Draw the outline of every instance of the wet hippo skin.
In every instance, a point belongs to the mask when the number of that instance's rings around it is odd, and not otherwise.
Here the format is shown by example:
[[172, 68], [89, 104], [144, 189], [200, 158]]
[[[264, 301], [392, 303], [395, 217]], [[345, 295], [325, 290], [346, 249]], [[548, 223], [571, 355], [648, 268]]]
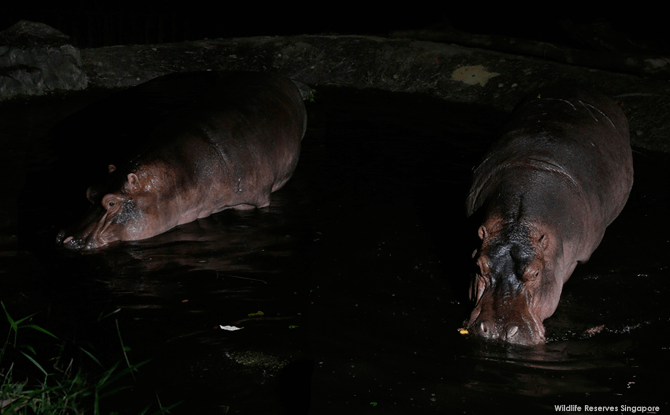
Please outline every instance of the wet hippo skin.
[[208, 93], [188, 109], [171, 115], [153, 130], [146, 145], [141, 148], [126, 162], [118, 166], [110, 165], [107, 184], [89, 187], [86, 194], [93, 206], [78, 223], [57, 233], [57, 244], [69, 249], [89, 250], [104, 247], [113, 242], [145, 239], [165, 232], [175, 227], [229, 208], [238, 209], [261, 208], [270, 205], [270, 194], [279, 189], [290, 179], [297, 165], [306, 124], [306, 112], [300, 93], [291, 80], [276, 75], [257, 73], [220, 73]]
[[619, 214], [627, 201], [633, 182], [633, 168], [627, 119], [615, 102], [597, 92], [564, 92], [554, 89], [535, 93], [518, 105], [500, 137], [491, 147], [475, 171], [466, 204], [467, 215], [476, 219], [480, 245], [473, 253], [476, 269], [469, 294], [476, 305], [469, 320], [470, 332], [488, 339], [496, 339], [520, 345], [532, 345], [545, 342], [543, 321], [555, 312], [563, 287], [578, 263], [587, 261], [602, 239], [606, 228]]

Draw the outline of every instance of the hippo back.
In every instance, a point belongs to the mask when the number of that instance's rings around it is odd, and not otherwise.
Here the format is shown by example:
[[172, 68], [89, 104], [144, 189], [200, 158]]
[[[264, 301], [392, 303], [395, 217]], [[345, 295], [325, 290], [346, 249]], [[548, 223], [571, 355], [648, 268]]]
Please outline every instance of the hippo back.
[[488, 196], [492, 178], [509, 166], [523, 165], [562, 174], [586, 201], [590, 213], [597, 217], [597, 221], [606, 226], [616, 218], [626, 203], [633, 181], [632, 155], [629, 140], [628, 123], [624, 114], [614, 101], [596, 92], [546, 90], [532, 94], [517, 106], [510, 121], [503, 130], [501, 136], [492, 146], [475, 173], [466, 206], [468, 217], [480, 208]]
[[[305, 133], [307, 119], [301, 94], [290, 79], [265, 73], [239, 72], [227, 72], [219, 75], [211, 92], [195, 106], [183, 115], [192, 123], [192, 119], [199, 119], [201, 128], [206, 131], [214, 131], [224, 124], [228, 130], [207, 134], [208, 139], [228, 166], [248, 166], [247, 171], [266, 176], [261, 181], [268, 181], [267, 175], [271, 175], [273, 184], [272, 191], [276, 191], [288, 181], [296, 167], [300, 152], [301, 141]], [[167, 124], [166, 128], [170, 129], [173, 125]], [[269, 170], [263, 172], [263, 167]]]

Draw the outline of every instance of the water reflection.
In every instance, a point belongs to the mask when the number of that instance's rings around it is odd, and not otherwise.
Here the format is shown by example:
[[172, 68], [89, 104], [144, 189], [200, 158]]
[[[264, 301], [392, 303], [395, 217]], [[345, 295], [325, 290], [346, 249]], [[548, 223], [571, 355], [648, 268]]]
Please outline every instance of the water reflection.
[[[218, 391], [202, 402], [208, 408], [221, 403], [262, 413], [282, 413], [284, 396], [266, 391], [277, 387], [277, 377], [297, 366], [299, 372], [291, 382], [301, 383], [310, 376], [311, 366], [300, 363], [311, 359], [307, 335], [309, 268], [305, 260], [312, 245], [311, 223], [306, 219], [310, 196], [303, 193], [299, 179], [273, 195], [272, 207], [250, 211], [228, 211], [189, 223], [147, 240], [117, 243], [104, 250], [88, 254], [71, 255], [68, 251], [62, 251], [75, 263], [84, 264], [87, 281], [96, 281], [95, 290], [89, 288], [87, 294], [99, 297], [107, 312], [117, 310], [125, 342], [133, 347], [135, 358], [142, 355], [154, 359], [156, 365], [170, 365], [175, 372], [161, 374], [151, 382], [167, 389], [168, 384], [176, 385], [175, 397], [183, 395], [183, 388], [191, 384]], [[264, 395], [260, 398], [243, 391], [255, 389]], [[234, 332], [222, 330], [221, 325], [241, 328]], [[291, 393], [304, 394], [305, 386]], [[263, 412], [259, 407], [271, 407], [273, 411]], [[203, 385], [213, 379], [216, 383]], [[214, 367], [225, 368], [223, 373]]]
[[494, 343], [490, 344], [481, 344], [473, 348], [473, 352], [482, 359], [524, 367], [559, 371], [564, 370], [584, 370], [602, 367], [615, 367], [623, 364], [618, 360], [628, 350], [632, 347], [631, 339], [621, 339], [613, 341], [609, 340], [603, 341], [596, 339], [592, 340], [553, 342], [532, 347], [510, 347], [503, 344]]

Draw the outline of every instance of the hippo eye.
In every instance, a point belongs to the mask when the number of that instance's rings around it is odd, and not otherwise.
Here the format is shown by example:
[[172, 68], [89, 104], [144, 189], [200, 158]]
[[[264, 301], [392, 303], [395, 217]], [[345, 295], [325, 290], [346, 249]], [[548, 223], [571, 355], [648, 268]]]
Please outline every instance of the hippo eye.
[[102, 201], [103, 206], [105, 209], [109, 209], [115, 206], [117, 202], [116, 198], [112, 197], [105, 197]]
[[539, 271], [536, 267], [532, 267], [536, 269], [527, 269], [524, 273], [522, 279], [524, 281], [532, 281], [536, 280], [539, 276]]

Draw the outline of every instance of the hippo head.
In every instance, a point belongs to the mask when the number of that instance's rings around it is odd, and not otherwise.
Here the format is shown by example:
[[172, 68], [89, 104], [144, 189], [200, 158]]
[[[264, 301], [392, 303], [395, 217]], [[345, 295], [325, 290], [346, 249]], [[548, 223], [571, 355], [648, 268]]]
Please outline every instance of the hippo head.
[[[91, 250], [99, 248], [116, 241], [130, 241], [148, 238], [158, 233], [158, 211], [156, 207], [156, 198], [151, 190], [151, 185], [143, 185], [137, 174], [131, 173], [124, 175], [110, 164], [108, 185], [92, 186], [87, 191], [87, 197], [92, 204], [91, 208], [79, 222], [71, 227], [60, 231], [56, 240], [58, 245], [68, 249], [79, 250]], [[117, 189], [110, 193], [109, 189]]]
[[495, 339], [519, 345], [533, 345], [545, 342], [545, 330], [542, 321], [552, 315], [558, 304], [563, 284], [556, 280], [555, 262], [550, 233], [544, 233], [536, 228], [517, 223], [505, 225], [481, 226], [478, 231], [482, 243], [480, 249], [473, 253], [477, 266], [470, 290], [470, 297], [476, 304], [469, 321], [470, 332], [488, 339]]

